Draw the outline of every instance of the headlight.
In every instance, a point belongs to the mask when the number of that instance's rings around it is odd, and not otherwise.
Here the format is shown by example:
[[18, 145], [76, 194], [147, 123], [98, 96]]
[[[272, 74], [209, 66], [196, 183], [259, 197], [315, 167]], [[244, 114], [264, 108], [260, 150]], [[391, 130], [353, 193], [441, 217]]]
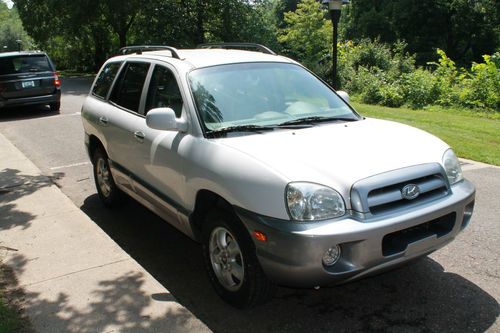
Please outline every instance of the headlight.
[[345, 214], [345, 204], [340, 194], [336, 191], [328, 187], [316, 184], [303, 182], [289, 183], [286, 189], [286, 198], [289, 214], [293, 220], [302, 221], [313, 221], [339, 217]]
[[445, 169], [450, 185], [452, 185], [462, 180], [463, 180], [463, 175], [461, 167], [458, 159], [454, 153], [452, 149], [448, 149], [443, 156], [443, 165]]

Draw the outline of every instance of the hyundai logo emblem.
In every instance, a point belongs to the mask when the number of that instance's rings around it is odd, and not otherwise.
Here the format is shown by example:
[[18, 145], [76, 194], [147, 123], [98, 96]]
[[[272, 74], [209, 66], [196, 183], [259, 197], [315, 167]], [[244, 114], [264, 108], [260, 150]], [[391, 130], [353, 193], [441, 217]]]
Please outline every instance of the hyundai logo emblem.
[[414, 184], [409, 184], [405, 186], [404, 186], [401, 191], [401, 194], [403, 198], [408, 200], [412, 200], [416, 198], [420, 195], [420, 190], [418, 186]]

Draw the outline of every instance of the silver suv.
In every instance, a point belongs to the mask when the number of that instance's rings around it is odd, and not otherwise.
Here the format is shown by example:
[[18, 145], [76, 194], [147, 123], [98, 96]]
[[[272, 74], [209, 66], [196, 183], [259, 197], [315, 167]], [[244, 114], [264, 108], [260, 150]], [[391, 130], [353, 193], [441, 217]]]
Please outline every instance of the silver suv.
[[178, 50], [168, 47], [155, 47], [155, 52], [138, 46], [106, 61], [96, 79], [82, 109], [86, 145], [93, 164], [98, 194], [107, 207], [120, 203], [124, 193], [134, 198], [190, 237], [202, 243], [206, 269], [214, 288], [223, 299], [237, 307], [253, 306], [269, 298], [276, 284], [308, 288], [351, 281], [431, 253], [453, 240], [470, 222], [474, 204], [475, 188], [464, 178], [457, 158], [447, 144], [426, 132], [401, 124], [361, 117], [350, 105], [346, 93], [336, 92], [304, 67], [261, 46], [255, 46], [259, 52], [229, 49], [232, 45], [210, 45], [200, 49]]

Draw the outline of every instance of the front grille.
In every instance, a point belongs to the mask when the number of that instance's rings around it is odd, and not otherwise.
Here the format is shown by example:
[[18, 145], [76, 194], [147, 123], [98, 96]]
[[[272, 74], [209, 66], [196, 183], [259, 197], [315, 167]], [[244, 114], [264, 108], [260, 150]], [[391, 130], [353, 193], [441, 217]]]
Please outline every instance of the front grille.
[[[384, 213], [396, 209], [428, 201], [442, 197], [446, 195], [448, 191], [445, 180], [438, 174], [427, 176], [375, 189], [369, 192], [367, 197], [368, 205], [370, 212], [375, 215]], [[404, 186], [409, 184], [416, 184], [421, 192], [417, 198], [410, 200], [403, 198], [401, 191]]]
[[[410, 208], [417, 205], [435, 200], [446, 196], [451, 193], [448, 181], [445, 173], [441, 166], [437, 164], [426, 164], [397, 170], [364, 179], [354, 184], [351, 193], [351, 205], [353, 210], [372, 216], [376, 216], [394, 212]], [[403, 197], [402, 190], [405, 186], [410, 184], [417, 185], [419, 189], [419, 195], [413, 199], [407, 199]]]
[[450, 213], [450, 214], [416, 226], [388, 234], [382, 239], [382, 252], [384, 256], [388, 256], [403, 252], [405, 251], [408, 245], [412, 243], [433, 235], [435, 235], [439, 238], [451, 232], [454, 226], [456, 218], [456, 213]]

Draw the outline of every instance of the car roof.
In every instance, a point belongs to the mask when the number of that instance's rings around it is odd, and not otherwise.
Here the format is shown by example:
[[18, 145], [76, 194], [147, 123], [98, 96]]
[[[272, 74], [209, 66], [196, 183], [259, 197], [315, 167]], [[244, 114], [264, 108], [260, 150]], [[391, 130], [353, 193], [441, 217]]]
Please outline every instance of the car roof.
[[239, 63], [258, 62], [269, 62], [296, 63], [288, 58], [282, 56], [267, 54], [261, 52], [227, 49], [180, 49], [176, 51], [181, 59], [174, 59], [171, 52], [167, 50], [157, 51], [147, 51], [140, 54], [132, 54], [116, 57], [124, 59], [137, 58], [151, 58], [161, 60], [165, 60], [165, 57], [172, 59], [171, 62], [179, 61], [184, 63], [188, 63], [191, 67], [197, 68], [214, 66], [218, 65]]
[[0, 57], [5, 57], [22, 56], [41, 55], [46, 55], [46, 53], [45, 52], [37, 51], [16, 51], [14, 52], [6, 52], [0, 53]]

